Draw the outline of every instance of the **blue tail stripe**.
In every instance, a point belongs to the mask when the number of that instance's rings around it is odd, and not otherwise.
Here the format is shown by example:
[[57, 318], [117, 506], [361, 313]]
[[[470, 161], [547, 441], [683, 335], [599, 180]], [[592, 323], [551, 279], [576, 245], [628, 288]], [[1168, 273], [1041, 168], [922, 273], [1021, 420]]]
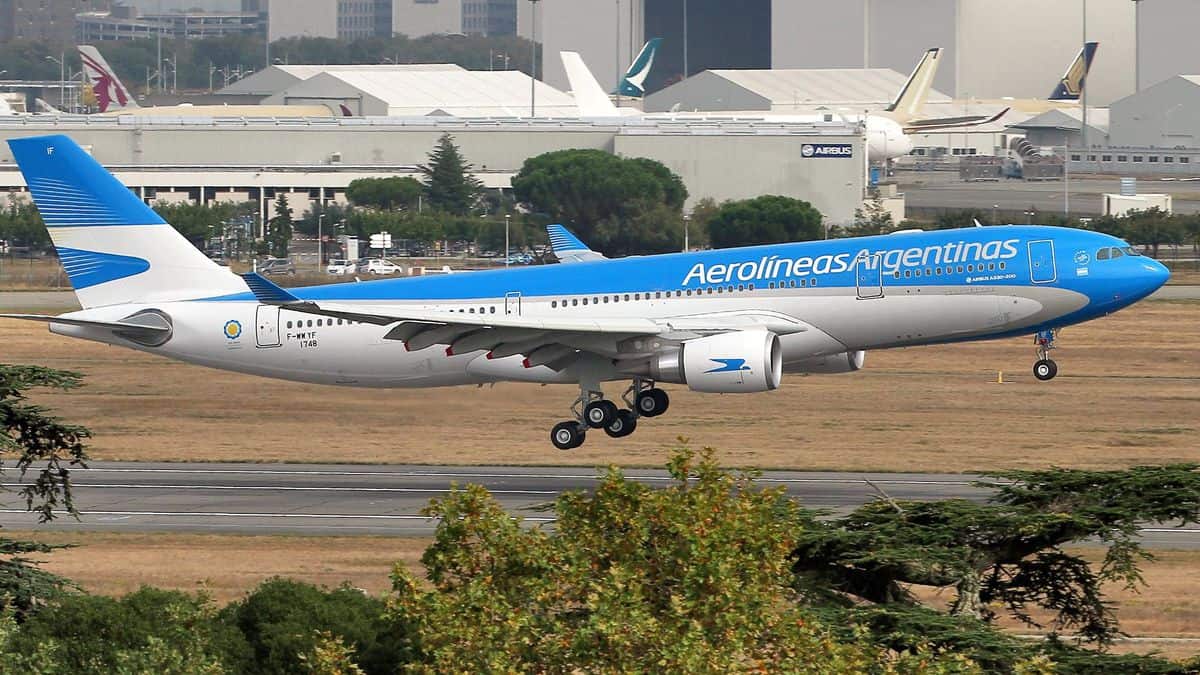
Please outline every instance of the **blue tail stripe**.
[[137, 275], [150, 270], [150, 263], [142, 258], [95, 252], [63, 247], [56, 247], [62, 265], [75, 289], [79, 290], [104, 283]]
[[33, 196], [36, 205], [47, 227], [119, 226], [126, 225], [166, 225], [162, 219], [69, 137], [60, 135], [8, 140], [8, 144]]
[[554, 224], [547, 226], [547, 231], [553, 250], [557, 252], [582, 251], [589, 250], [587, 246], [562, 225]]

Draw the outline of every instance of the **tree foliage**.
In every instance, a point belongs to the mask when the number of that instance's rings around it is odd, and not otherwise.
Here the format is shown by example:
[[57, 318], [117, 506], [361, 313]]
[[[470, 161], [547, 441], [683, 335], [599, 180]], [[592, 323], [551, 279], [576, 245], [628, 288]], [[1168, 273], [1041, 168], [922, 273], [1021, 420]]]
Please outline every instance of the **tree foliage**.
[[155, 212], [196, 246], [204, 247], [208, 241], [220, 238], [226, 223], [236, 216], [257, 213], [257, 208], [253, 203], [239, 204], [224, 202], [211, 203], [206, 205], [192, 202], [170, 203], [160, 201], [153, 206]]
[[807, 202], [783, 196], [763, 196], [747, 200], [725, 202], [708, 222], [709, 239], [714, 248], [720, 248], [816, 240], [824, 235], [822, 214]]
[[881, 197], [877, 190], [873, 190], [871, 196], [861, 207], [856, 209], [854, 222], [848, 227], [844, 228], [844, 235], [849, 236], [867, 236], [885, 234], [896, 229], [896, 225], [890, 212], [886, 210]]
[[643, 158], [627, 159], [599, 150], [564, 150], [548, 153], [528, 159], [512, 182], [515, 198], [548, 222], [559, 222], [570, 228], [593, 248], [610, 256], [658, 253], [680, 250], [682, 246], [682, 207], [688, 196], [681, 179], [660, 163]]
[[439, 139], [437, 146], [430, 154], [426, 165], [421, 165], [419, 169], [425, 177], [424, 193], [430, 209], [460, 216], [466, 215], [472, 211], [483, 190], [482, 183], [472, 175], [473, 167], [465, 160], [450, 134], [443, 134]]
[[284, 258], [288, 257], [288, 252], [293, 233], [293, 210], [288, 204], [286, 197], [282, 192], [276, 198], [274, 209], [274, 215], [268, 222], [266, 237], [270, 255], [279, 258]]
[[411, 177], [391, 177], [389, 178], [373, 178], [357, 179], [351, 182], [346, 191], [346, 196], [354, 205], [384, 211], [390, 211], [415, 207], [424, 191], [422, 183]]

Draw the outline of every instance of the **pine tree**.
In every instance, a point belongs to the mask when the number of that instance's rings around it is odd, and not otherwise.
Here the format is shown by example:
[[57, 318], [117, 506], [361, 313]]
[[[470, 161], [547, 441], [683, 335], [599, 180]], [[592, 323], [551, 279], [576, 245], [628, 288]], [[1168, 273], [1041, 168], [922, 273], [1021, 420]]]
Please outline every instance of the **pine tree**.
[[473, 167], [466, 162], [450, 134], [442, 134], [437, 146], [429, 156], [429, 164], [418, 167], [425, 177], [425, 195], [428, 205], [431, 209], [457, 215], [468, 215], [476, 203], [483, 188], [482, 183], [471, 174]]
[[293, 212], [286, 199], [285, 195], [281, 193], [277, 197], [274, 207], [274, 215], [268, 223], [267, 240], [269, 247], [270, 255], [277, 258], [286, 258], [293, 232], [292, 226], [293, 218]]

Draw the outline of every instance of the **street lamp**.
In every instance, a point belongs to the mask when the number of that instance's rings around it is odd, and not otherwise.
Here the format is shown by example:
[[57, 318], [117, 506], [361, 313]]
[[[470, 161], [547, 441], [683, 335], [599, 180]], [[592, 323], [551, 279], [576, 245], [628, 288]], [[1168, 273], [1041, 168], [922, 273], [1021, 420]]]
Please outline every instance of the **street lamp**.
[[65, 53], [63, 53], [61, 59], [49, 55], [46, 56], [46, 60], [60, 64], [60, 108], [65, 106], [65, 83], [66, 77], [65, 70]]
[[539, 0], [529, 0], [531, 7], [531, 28], [532, 32], [531, 41], [531, 70], [530, 74], [531, 82], [531, 117], [536, 117], [536, 96], [535, 92], [537, 69], [537, 14], [536, 10]]
[[505, 246], [504, 250], [505, 260], [505, 268], [509, 267], [510, 263], [509, 243], [510, 239], [510, 222], [511, 214], [505, 214]]
[[684, 227], [684, 243], [683, 252], [687, 252], [689, 249], [689, 235], [690, 215], [683, 215]]
[[999, 224], [997, 219], [998, 217], [997, 213], [999, 206], [998, 204], [993, 204], [993, 215], [992, 224], [995, 225]]

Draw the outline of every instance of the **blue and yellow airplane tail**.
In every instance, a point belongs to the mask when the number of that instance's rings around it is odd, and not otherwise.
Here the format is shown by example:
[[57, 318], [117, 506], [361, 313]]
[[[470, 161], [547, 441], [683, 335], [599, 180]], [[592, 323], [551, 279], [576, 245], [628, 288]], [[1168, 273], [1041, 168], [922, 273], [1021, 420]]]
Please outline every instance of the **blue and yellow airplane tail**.
[[1090, 42], [1085, 44], [1075, 59], [1068, 68], [1055, 89], [1048, 99], [1054, 101], [1078, 101], [1081, 97], [1086, 81], [1087, 76], [1091, 68], [1098, 45], [1098, 42]]
[[245, 283], [232, 273], [212, 262], [68, 136], [59, 135], [14, 139], [7, 141], [83, 309], [120, 304], [191, 299], [245, 291]]
[[662, 38], [653, 38], [645, 44], [620, 82], [614, 94], [625, 97], [640, 98], [645, 95], [645, 83], [648, 75], [653, 65], [659, 48], [662, 42]]

